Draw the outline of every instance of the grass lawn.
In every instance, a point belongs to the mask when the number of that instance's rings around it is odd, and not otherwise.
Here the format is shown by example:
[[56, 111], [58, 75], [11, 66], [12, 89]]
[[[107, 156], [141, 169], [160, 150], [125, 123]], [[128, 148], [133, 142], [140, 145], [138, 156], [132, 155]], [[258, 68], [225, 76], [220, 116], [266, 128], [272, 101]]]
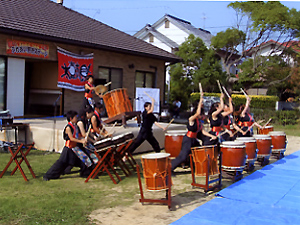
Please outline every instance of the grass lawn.
[[283, 131], [287, 134], [286, 135], [296, 136], [300, 136], [300, 123], [299, 123], [295, 125], [285, 125], [287, 126], [279, 125], [273, 125], [274, 127], [274, 131]]
[[[84, 178], [79, 177], [79, 173], [63, 176], [57, 180], [43, 181], [43, 176], [55, 161], [59, 158], [59, 154], [55, 153], [51, 154], [36, 150], [32, 150], [27, 157], [37, 177], [33, 179], [25, 163], [21, 164], [29, 181], [30, 182], [26, 182], [18, 170], [12, 177], [10, 174], [16, 164], [13, 162], [4, 176], [0, 180], [0, 224], [81, 224], [92, 224], [87, 217], [91, 211], [101, 208], [109, 208], [118, 205], [125, 205], [130, 204], [138, 198], [136, 197], [139, 192], [136, 173], [130, 177], [123, 177], [124, 178], [119, 184], [115, 185], [106, 173], [100, 176], [99, 179], [91, 180], [86, 184]], [[0, 153], [0, 171], [2, 171], [9, 160], [10, 153]]]
[[[18, 170], [12, 177], [10, 173], [16, 165], [14, 161], [4, 176], [0, 180], [0, 224], [68, 224], [76, 224], [80, 225], [85, 224], [94, 224], [88, 219], [88, 215], [94, 210], [104, 208], [111, 208], [118, 205], [123, 206], [130, 205], [138, 200], [140, 196], [139, 192], [138, 181], [136, 173], [129, 177], [125, 177], [120, 171], [122, 181], [115, 186], [106, 173], [102, 174], [99, 179], [91, 180], [86, 184], [84, 178], [80, 178], [78, 173], [64, 176], [57, 180], [43, 181], [43, 176], [46, 172], [59, 157], [59, 154], [32, 150], [28, 156], [28, 159], [37, 177], [33, 179], [25, 163], [22, 163], [22, 167], [30, 181], [26, 183]], [[300, 124], [292, 126], [274, 126], [274, 130], [285, 131], [287, 135], [300, 136]], [[11, 154], [7, 153], [0, 153], [0, 171], [2, 171], [9, 160]], [[187, 178], [180, 181], [190, 187], [190, 174]], [[174, 190], [173, 194], [180, 194], [184, 190]], [[134, 157], [139, 161], [141, 156], [138, 155]]]

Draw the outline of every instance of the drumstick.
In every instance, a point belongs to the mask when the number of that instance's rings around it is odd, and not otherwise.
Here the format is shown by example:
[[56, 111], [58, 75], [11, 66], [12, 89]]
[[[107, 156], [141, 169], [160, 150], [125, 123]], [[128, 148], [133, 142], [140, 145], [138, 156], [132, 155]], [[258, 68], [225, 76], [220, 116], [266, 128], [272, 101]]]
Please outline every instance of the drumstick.
[[201, 95], [201, 97], [203, 92], [201, 83], [199, 83], [199, 87], [200, 95]]
[[109, 82], [105, 84], [103, 85], [106, 86], [107, 86], [111, 84], [113, 82]]
[[149, 98], [153, 98], [145, 91], [144, 92]]
[[[250, 130], [255, 124], [254, 123], [249, 127], [248, 128], [246, 132], [250, 131]], [[265, 120], [260, 120], [257, 122], [255, 123], [260, 123], [264, 121]]]
[[171, 119], [171, 120], [165, 128], [165, 132], [174, 120], [174, 118]]
[[267, 122], [267, 124], [266, 122], [263, 126], [264, 129], [265, 127], [266, 126], [267, 126], [272, 119], [271, 117]]
[[114, 128], [117, 123], [116, 121], [114, 124], [107, 133], [107, 135], [106, 136], [110, 134], [110, 133]]
[[225, 87], [223, 85], [222, 87], [223, 89], [228, 98], [230, 98], [230, 96], [227, 91]]
[[89, 132], [90, 134], [91, 125], [92, 124], [90, 124], [87, 132], [85, 137], [86, 143], [83, 145], [86, 146], [88, 140]]
[[219, 88], [220, 92], [223, 93], [219, 80], [217, 80], [217, 81]]

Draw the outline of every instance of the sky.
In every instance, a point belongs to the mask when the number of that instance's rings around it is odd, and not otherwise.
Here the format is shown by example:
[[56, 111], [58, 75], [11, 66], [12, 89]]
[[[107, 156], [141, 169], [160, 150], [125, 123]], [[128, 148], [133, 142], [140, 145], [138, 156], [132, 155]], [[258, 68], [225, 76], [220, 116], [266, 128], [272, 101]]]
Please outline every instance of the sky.
[[[63, 5], [74, 10], [128, 34], [133, 35], [140, 30], [147, 24], [153, 24], [166, 14], [168, 14], [190, 22], [194, 27], [205, 29], [211, 32], [212, 35], [216, 35], [219, 31], [224, 31], [228, 28], [235, 26], [235, 13], [233, 9], [226, 7], [232, 1], [201, 1], [193, 0], [189, 1], [171, 0], [101, 0], [64, 0]], [[281, 3], [290, 8], [295, 8], [300, 11], [300, 1], [282, 1]], [[55, 2], [57, 0], [51, 0]]]

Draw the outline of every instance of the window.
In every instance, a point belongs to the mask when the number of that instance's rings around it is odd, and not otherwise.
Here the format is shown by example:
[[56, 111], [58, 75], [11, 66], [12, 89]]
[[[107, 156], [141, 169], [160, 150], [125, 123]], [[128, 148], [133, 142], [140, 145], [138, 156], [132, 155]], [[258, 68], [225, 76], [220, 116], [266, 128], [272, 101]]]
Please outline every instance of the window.
[[150, 88], [154, 88], [155, 86], [155, 75], [154, 73], [146, 72], [136, 72], [136, 76], [135, 85], [137, 87]]
[[152, 43], [154, 42], [154, 36], [151, 34], [149, 34], [149, 42]]
[[122, 85], [123, 73], [122, 69], [116, 68], [111, 68], [99, 67], [98, 77], [95, 77], [95, 85], [104, 84], [109, 83], [107, 82], [112, 82], [109, 86], [109, 90], [112, 90], [118, 88], [122, 88]]
[[1, 58], [0, 56], [0, 110], [5, 110], [5, 105], [6, 87], [5, 89], [6, 78], [5, 74], [6, 70], [6, 63], [5, 58]]
[[167, 19], [165, 22], [165, 28], [170, 28], [170, 23]]

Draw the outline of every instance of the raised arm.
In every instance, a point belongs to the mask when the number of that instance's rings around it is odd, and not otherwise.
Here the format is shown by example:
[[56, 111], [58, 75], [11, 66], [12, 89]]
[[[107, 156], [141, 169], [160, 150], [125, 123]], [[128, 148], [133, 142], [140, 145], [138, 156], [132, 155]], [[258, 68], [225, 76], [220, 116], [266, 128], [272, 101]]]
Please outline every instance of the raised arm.
[[220, 96], [220, 105], [217, 109], [217, 110], [212, 113], [212, 118], [215, 119], [216, 119], [217, 115], [221, 113], [224, 108], [224, 101], [223, 100], [224, 96], [223, 91]]
[[241, 113], [241, 117], [245, 117], [245, 115], [250, 105], [251, 100], [249, 96], [246, 97], [247, 101], [246, 99], [246, 104], [244, 109]]
[[189, 118], [189, 122], [192, 123], [193, 123], [194, 120], [199, 116], [200, 116], [201, 112], [201, 108], [203, 101], [203, 93], [200, 94], [200, 98], [197, 108], [196, 113], [190, 117]]
[[222, 116], [224, 117], [230, 114], [232, 114], [234, 109], [233, 110], [232, 99], [233, 98], [229, 97], [229, 111], [225, 112], [222, 112]]

